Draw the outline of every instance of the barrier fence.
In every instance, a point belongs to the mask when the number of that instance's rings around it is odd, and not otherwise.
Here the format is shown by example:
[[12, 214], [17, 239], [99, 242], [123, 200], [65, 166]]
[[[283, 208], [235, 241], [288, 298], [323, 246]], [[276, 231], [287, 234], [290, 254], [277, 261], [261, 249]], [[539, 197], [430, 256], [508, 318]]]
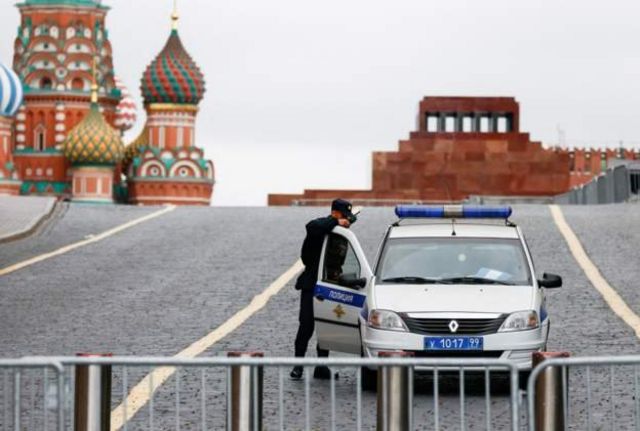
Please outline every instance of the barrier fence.
[[[527, 383], [528, 402], [528, 430], [560, 429], [585, 430], [640, 430], [640, 356], [560, 358], [548, 359], [533, 369]], [[559, 386], [563, 389], [554, 395], [556, 403], [562, 403], [565, 407], [561, 412], [561, 428], [544, 428], [536, 416], [536, 402], [541, 396], [541, 389], [535, 382], [551, 370], [556, 370], [560, 377]]]
[[575, 204], [580, 205], [609, 204], [626, 202], [638, 197], [640, 189], [640, 165], [637, 163], [630, 163], [610, 168], [584, 185], [579, 186], [572, 189], [566, 193], [554, 197], [554, 202], [558, 204]]
[[[172, 430], [194, 430], [228, 429], [232, 430], [287, 429], [368, 429], [391, 430], [425, 427], [432, 429], [462, 429], [480, 424], [487, 429], [519, 430], [519, 412], [518, 369], [506, 360], [401, 358], [362, 359], [358, 358], [303, 359], [289, 358], [220, 357], [188, 359], [169, 358], [126, 358], [66, 357], [41, 360], [24, 359], [10, 363], [20, 367], [31, 367], [39, 372], [33, 379], [37, 392], [21, 392], [10, 406], [28, 406], [20, 416], [30, 422], [15, 422], [10, 415], [3, 419], [1, 430], [43, 429], [56, 430], [151, 429]], [[377, 390], [365, 391], [366, 378], [361, 367], [379, 369]], [[313, 380], [313, 368], [318, 365], [328, 365], [332, 371], [330, 381]], [[290, 381], [288, 373], [295, 364], [305, 367], [304, 381]], [[108, 410], [104, 408], [106, 381], [94, 371], [110, 368]], [[53, 379], [59, 381], [56, 393], [48, 393], [46, 389]], [[52, 407], [56, 407], [58, 422], [42, 421], [42, 417], [53, 416]], [[51, 368], [49, 377], [42, 374], [45, 365]], [[93, 374], [93, 387], [87, 387]], [[21, 372], [19, 368], [12, 368], [11, 373]], [[334, 379], [334, 372], [340, 372], [339, 379]], [[2, 387], [5, 394], [12, 388]], [[110, 426], [101, 427], [110, 420]]]
[[6, 360], [0, 360], [0, 372], [2, 376], [0, 394], [2, 406], [1, 429], [18, 431], [39, 429], [46, 430], [59, 430], [64, 429], [65, 418], [63, 365], [57, 360], [34, 358], [32, 359]]
[[[358, 358], [302, 359], [301, 358], [219, 357], [190, 359], [168, 358], [103, 358], [91, 357], [29, 358], [0, 362], [1, 430], [166, 430], [359, 429], [398, 430], [420, 429], [571, 430], [640, 429], [640, 356], [548, 359], [534, 368], [524, 390], [520, 390], [519, 372], [513, 363], [505, 360], [401, 358], [362, 359]], [[313, 367], [324, 364], [331, 368], [331, 380], [313, 380]], [[377, 389], [367, 391], [367, 372], [362, 367], [378, 370]], [[288, 372], [295, 365], [305, 366], [304, 381], [289, 381]], [[333, 372], [341, 372], [337, 380]]]

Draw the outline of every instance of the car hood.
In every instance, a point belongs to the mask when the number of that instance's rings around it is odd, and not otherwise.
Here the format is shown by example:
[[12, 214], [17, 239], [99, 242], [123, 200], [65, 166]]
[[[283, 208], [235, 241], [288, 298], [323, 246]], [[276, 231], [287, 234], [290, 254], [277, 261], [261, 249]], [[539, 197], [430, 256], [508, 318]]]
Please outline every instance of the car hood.
[[477, 312], [508, 313], [533, 308], [533, 286], [476, 285], [417, 285], [387, 284], [375, 286], [375, 308], [401, 312]]

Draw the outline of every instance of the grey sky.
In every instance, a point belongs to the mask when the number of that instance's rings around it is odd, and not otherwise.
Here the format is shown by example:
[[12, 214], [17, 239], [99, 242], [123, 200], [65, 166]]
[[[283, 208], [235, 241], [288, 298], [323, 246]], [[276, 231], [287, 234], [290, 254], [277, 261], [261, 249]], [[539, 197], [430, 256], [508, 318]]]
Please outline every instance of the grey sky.
[[[301, 0], [179, 0], [182, 40], [205, 74], [208, 88], [198, 120], [197, 142], [216, 163], [218, 181], [213, 205], [264, 205], [268, 192], [299, 192], [306, 188], [369, 188], [371, 150], [394, 150], [415, 126], [417, 104], [424, 95], [462, 95], [515, 96], [521, 105], [521, 128], [546, 144], [558, 142], [558, 126], [565, 130], [568, 144], [585, 145], [613, 144], [621, 140], [634, 145], [640, 145], [640, 4], [635, 0], [534, 0], [327, 0], [320, 2]], [[169, 33], [172, 0], [104, 0], [112, 9], [107, 23], [113, 45], [116, 71], [139, 100], [139, 81], [144, 68], [161, 49]], [[12, 0], [2, 0], [0, 11], [0, 61], [9, 65], [19, 16]]]

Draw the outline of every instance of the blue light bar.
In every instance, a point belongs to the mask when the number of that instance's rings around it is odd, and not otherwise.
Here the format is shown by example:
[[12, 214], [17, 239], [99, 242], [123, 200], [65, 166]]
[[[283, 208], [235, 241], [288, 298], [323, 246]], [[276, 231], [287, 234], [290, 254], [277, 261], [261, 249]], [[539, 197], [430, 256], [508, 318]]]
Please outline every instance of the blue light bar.
[[512, 208], [508, 206], [493, 206], [449, 205], [438, 206], [416, 205], [400, 205], [395, 208], [396, 215], [400, 218], [450, 218], [491, 219], [508, 219], [512, 213]]

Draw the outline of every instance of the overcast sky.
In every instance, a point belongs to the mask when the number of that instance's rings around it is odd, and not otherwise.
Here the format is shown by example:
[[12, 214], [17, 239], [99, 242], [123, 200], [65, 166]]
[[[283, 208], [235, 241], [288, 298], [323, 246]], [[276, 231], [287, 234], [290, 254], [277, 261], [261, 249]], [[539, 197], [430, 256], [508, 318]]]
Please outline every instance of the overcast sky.
[[[558, 128], [564, 129], [568, 145], [614, 145], [621, 140], [638, 147], [640, 138], [640, 3], [636, 0], [395, 0], [179, 0], [181, 36], [185, 45], [206, 75], [207, 91], [199, 116], [196, 142], [216, 164], [217, 176], [214, 205], [265, 205], [268, 192], [300, 192], [305, 188], [370, 188], [371, 151], [392, 149], [414, 129], [418, 103], [424, 95], [513, 96], [521, 103], [521, 129], [548, 145], [558, 142]], [[140, 75], [168, 38], [172, 0], [103, 0], [111, 8], [107, 23], [113, 45], [116, 71], [139, 101]], [[0, 0], [0, 62], [11, 63], [13, 42], [19, 21], [14, 0]], [[142, 117], [129, 139], [143, 126]]]

